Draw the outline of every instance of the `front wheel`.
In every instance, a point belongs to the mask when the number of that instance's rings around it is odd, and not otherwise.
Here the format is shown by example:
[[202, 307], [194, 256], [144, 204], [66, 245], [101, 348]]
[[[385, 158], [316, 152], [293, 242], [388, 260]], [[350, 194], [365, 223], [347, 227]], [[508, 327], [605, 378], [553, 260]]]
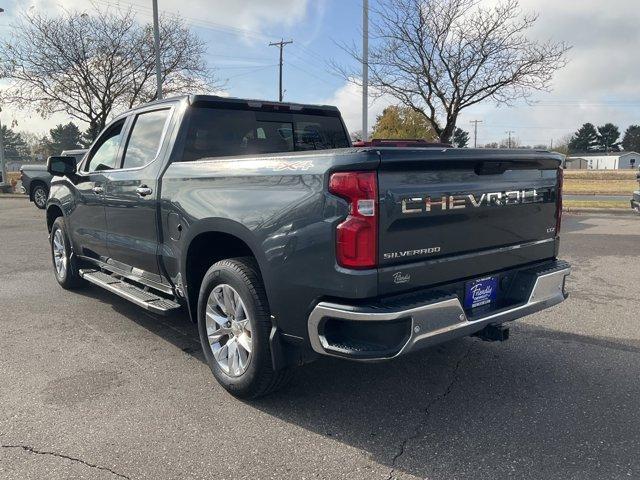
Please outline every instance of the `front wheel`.
[[54, 270], [58, 283], [64, 288], [70, 290], [81, 286], [82, 282], [76, 260], [72, 253], [71, 247], [66, 230], [65, 222], [63, 217], [58, 217], [54, 222], [52, 226], [50, 240], [51, 238], [51, 251]]
[[48, 192], [45, 186], [41, 185], [36, 185], [33, 190], [32, 195], [33, 201], [37, 208], [41, 209], [45, 209], [48, 196]]
[[255, 261], [249, 257], [240, 257], [217, 262], [205, 274], [200, 290], [198, 306], [198, 327], [202, 346], [206, 360], [218, 382], [233, 395], [240, 398], [255, 398], [269, 393], [281, 387], [289, 379], [289, 369], [274, 371], [272, 364], [269, 341], [271, 326], [268, 304], [263, 284]]

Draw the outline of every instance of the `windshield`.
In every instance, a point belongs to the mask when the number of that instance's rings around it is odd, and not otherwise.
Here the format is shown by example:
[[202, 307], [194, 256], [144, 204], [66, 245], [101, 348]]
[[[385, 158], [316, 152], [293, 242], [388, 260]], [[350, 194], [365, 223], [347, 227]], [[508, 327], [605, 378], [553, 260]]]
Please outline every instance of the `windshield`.
[[315, 114], [270, 112], [197, 107], [192, 110], [189, 122], [187, 137], [183, 159], [186, 161], [209, 157], [213, 157], [282, 152], [318, 150], [350, 147], [350, 142], [339, 116], [329, 111], [327, 115]]

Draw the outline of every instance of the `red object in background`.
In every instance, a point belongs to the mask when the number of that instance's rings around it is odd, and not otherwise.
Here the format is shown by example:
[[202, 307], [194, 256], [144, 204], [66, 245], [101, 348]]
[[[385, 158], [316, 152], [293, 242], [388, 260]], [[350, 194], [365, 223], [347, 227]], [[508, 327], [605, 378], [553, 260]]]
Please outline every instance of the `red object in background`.
[[444, 143], [430, 142], [423, 139], [373, 139], [369, 141], [358, 141], [352, 143], [354, 147], [384, 146], [391, 147], [432, 147], [453, 148], [453, 145]]

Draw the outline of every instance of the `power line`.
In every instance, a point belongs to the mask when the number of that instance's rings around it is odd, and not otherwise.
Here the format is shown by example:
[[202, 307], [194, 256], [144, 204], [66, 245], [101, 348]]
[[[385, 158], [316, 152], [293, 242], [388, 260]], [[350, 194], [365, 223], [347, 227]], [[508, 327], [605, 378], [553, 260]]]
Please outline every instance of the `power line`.
[[256, 68], [252, 70], [238, 74], [227, 77], [226, 76], [226, 80], [244, 76], [247, 75], [260, 71], [277, 66], [279, 65], [277, 64], [273, 64], [271, 65], [267, 65], [262, 67]]
[[[165, 10], [161, 10], [162, 13], [173, 18], [179, 18], [183, 20], [188, 24], [195, 27], [213, 31], [219, 33], [237, 36], [244, 36], [263, 41], [274, 37], [253, 30], [230, 26], [182, 15], [176, 12]], [[121, 9], [126, 8], [130, 9], [134, 12], [152, 16], [151, 8], [146, 5], [142, 5], [132, 1], [126, 2], [119, 0], [113, 2], [110, 0], [93, 0], [104, 7]], [[297, 43], [293, 46], [300, 49], [307, 56], [321, 63], [326, 61], [321, 55], [308, 47], [300, 43]], [[311, 68], [315, 67], [321, 76], [328, 75], [326, 70], [317, 69], [315, 64], [299, 55], [294, 55]], [[253, 60], [263, 60], [262, 58], [248, 57], [229, 56], [213, 54], [208, 55], [212, 57], [222, 57], [250, 59]]]
[[283, 51], [285, 46], [293, 43], [293, 40], [285, 41], [282, 38], [280, 42], [273, 42], [269, 43], [269, 46], [279, 46], [279, 101], [282, 102], [283, 100], [283, 85], [282, 81], [283, 59]]
[[254, 69], [258, 67], [275, 66], [279, 64], [268, 64], [260, 63], [262, 64], [244, 65], [245, 66], [236, 65], [224, 66], [216, 65], [216, 69], [221, 70], [247, 69]]

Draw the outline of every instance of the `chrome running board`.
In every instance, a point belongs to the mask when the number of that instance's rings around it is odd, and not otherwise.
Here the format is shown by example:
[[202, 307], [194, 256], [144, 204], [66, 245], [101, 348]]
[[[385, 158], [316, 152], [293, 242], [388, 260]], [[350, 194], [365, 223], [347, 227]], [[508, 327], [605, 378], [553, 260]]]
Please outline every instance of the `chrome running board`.
[[81, 277], [89, 282], [113, 293], [151, 312], [163, 315], [179, 310], [181, 307], [179, 303], [150, 291], [134, 285], [123, 280], [114, 275], [109, 274], [99, 270], [89, 269], [81, 269], [79, 273]]

